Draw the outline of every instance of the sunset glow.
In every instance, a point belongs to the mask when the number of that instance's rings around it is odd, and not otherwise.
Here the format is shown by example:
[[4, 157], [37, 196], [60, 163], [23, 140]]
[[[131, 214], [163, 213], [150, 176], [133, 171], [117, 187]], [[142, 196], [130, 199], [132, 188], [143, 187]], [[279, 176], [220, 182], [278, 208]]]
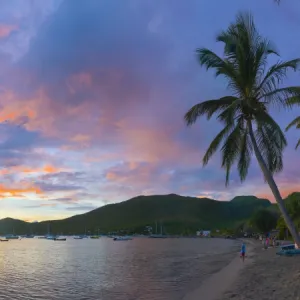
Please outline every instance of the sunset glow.
[[[254, 158], [246, 182], [241, 184], [234, 170], [229, 187], [225, 188], [225, 173], [221, 168], [218, 154], [206, 167], [202, 169], [202, 157], [212, 138], [218, 131], [220, 127], [216, 120], [202, 120], [191, 128], [186, 128], [183, 117], [187, 109], [197, 102], [216, 98], [226, 94], [226, 83], [221, 79], [215, 79], [213, 74], [200, 67], [195, 57], [195, 48], [206, 47], [218, 52], [219, 48], [215, 41], [215, 35], [232, 21], [239, 10], [252, 10], [259, 31], [274, 42], [284, 61], [299, 56], [300, 50], [298, 17], [293, 12], [300, 8], [298, 0], [283, 1], [280, 8], [271, 1], [252, 1], [230, 0], [225, 1], [215, 0], [205, 4], [200, 0], [181, 1], [143, 0], [139, 1], [129, 0], [119, 1], [103, 0], [75, 1], [71, 0], [19, 1], [11, 0], [2, 3], [4, 10], [0, 12], [0, 118], [1, 157], [0, 217], [12, 217], [30, 220], [58, 219], [81, 213], [109, 203], [117, 202], [141, 195], [174, 193], [202, 198], [207, 197], [227, 201], [238, 195], [255, 195], [274, 200]], [[300, 136], [300, 131], [292, 130], [287, 135], [289, 144], [284, 157], [284, 171], [275, 178], [284, 197], [294, 191], [300, 191], [300, 171], [298, 164], [300, 153], [294, 150], [295, 143]], [[300, 111], [295, 109], [291, 112], [274, 112], [275, 119], [284, 127], [296, 116], [300, 115]], [[290, 73], [286, 83], [292, 85], [300, 81], [299, 73]], [[269, 15], [267, 24], [265, 17], [266, 10]]]

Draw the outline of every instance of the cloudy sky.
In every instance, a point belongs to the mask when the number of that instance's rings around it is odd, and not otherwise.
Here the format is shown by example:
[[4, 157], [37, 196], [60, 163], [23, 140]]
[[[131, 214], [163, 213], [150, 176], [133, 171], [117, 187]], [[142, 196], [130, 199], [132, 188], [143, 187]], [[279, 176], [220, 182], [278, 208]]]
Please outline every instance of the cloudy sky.
[[[240, 184], [235, 171], [228, 189], [224, 183], [225, 174], [220, 168], [220, 160], [218, 154], [205, 169], [201, 165], [202, 156], [211, 139], [220, 128], [216, 121], [201, 120], [192, 128], [186, 128], [183, 119], [184, 113], [195, 103], [228, 94], [225, 80], [215, 79], [212, 73], [200, 68], [196, 60], [195, 51], [196, 47], [207, 47], [220, 53], [221, 47], [214, 42], [216, 34], [234, 20], [236, 13], [241, 10], [249, 10], [253, 12], [258, 27], [262, 34], [273, 40], [284, 59], [300, 57], [300, 2], [296, 0], [284, 1], [279, 7], [270, 0], [109, 0], [0, 0], [0, 162], [0, 217], [12, 217], [27, 220], [39, 220], [60, 218], [84, 212], [108, 203], [117, 202], [139, 195], [175, 193], [194, 196], [206, 196], [226, 201], [236, 195], [251, 194], [272, 198], [254, 159], [247, 182]], [[299, 152], [294, 151], [294, 146], [300, 132], [292, 131], [288, 135], [289, 145], [284, 158], [285, 169], [276, 179], [283, 195], [300, 189]], [[279, 123], [284, 127], [299, 111], [274, 113]], [[291, 73], [286, 84], [300, 84], [300, 73]]]

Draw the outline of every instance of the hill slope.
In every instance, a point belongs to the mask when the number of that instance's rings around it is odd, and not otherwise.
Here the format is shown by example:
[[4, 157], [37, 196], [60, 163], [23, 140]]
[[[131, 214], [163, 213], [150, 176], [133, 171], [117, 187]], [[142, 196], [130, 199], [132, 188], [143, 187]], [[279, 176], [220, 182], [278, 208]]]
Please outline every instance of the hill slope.
[[[236, 197], [231, 201], [218, 201], [206, 198], [185, 197], [173, 194], [168, 195], [140, 196], [120, 203], [107, 205], [84, 214], [78, 215], [65, 219], [50, 222], [52, 233], [63, 233], [67, 234], [84, 233], [85, 229], [91, 233], [95, 233], [98, 229], [102, 232], [106, 232], [122, 230], [128, 230], [131, 232], [143, 232], [145, 226], [149, 225], [154, 227], [155, 222], [163, 222], [164, 228], [167, 233], [194, 233], [198, 228], [207, 229], [212, 229], [230, 227], [234, 226], [236, 223], [249, 218], [254, 211], [263, 207], [270, 207], [271, 203], [265, 199], [260, 199], [253, 196], [242, 196]], [[46, 234], [49, 221], [31, 224], [19, 220], [7, 219], [0, 220], [0, 234], [8, 233], [12, 232], [13, 227], [16, 234], [23, 234], [32, 232], [35, 234]]]

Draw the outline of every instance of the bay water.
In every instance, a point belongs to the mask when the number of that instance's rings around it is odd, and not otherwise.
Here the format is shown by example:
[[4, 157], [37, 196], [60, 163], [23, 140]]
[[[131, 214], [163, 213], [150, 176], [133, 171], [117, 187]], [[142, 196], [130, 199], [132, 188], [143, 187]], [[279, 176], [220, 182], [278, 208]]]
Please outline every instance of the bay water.
[[220, 239], [180, 238], [159, 239], [137, 238], [130, 241], [114, 241], [108, 238], [75, 240], [70, 237], [64, 242], [39, 239], [32, 239], [12, 240], [0, 243], [0, 299], [29, 300], [135, 300], [181, 300], [187, 292], [198, 287], [205, 278], [225, 266], [237, 253], [237, 246], [235, 241]]

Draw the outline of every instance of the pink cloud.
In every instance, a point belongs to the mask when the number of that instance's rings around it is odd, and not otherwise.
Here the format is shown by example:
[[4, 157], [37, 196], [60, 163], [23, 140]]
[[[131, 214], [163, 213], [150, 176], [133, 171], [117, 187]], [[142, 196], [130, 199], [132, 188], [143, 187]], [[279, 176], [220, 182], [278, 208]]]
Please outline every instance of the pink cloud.
[[0, 38], [4, 38], [8, 36], [14, 31], [18, 30], [18, 27], [20, 26], [16, 25], [0, 24]]

